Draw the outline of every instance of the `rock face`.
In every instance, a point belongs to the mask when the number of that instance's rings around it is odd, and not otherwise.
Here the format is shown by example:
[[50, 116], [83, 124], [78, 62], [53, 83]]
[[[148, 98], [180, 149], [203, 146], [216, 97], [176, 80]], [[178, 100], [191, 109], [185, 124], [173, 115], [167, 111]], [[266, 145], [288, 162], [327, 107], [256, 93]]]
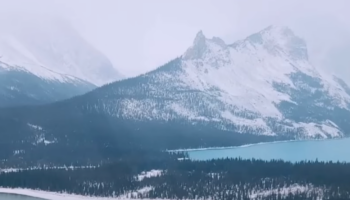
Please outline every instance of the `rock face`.
[[6, 159], [12, 156], [12, 152], [26, 152], [21, 154], [22, 158], [33, 160], [32, 154], [43, 162], [54, 162], [68, 159], [69, 161], [102, 159], [110, 159], [114, 156], [137, 149], [171, 149], [238, 145], [284, 139], [331, 138], [347, 136], [350, 132], [350, 89], [342, 80], [324, 73], [309, 63], [306, 43], [286, 27], [272, 26], [233, 44], [227, 44], [219, 38], [207, 39], [202, 32], [198, 33], [192, 46], [180, 57], [175, 59], [153, 71], [143, 75], [105, 85], [84, 95], [54, 104], [36, 107], [0, 109], [0, 126], [3, 142], [0, 158]]
[[[14, 16], [10, 16], [11, 20], [0, 19], [2, 23], [2, 30], [0, 34], [0, 97], [3, 101], [0, 102], [0, 106], [15, 105], [27, 105], [51, 102], [67, 98], [85, 93], [98, 86], [123, 78], [114, 68], [111, 63], [105, 56], [95, 49], [78, 34], [69, 24], [62, 20], [48, 17], [33, 16], [29, 16], [25, 19]], [[17, 99], [17, 97], [22, 97], [25, 99]]]

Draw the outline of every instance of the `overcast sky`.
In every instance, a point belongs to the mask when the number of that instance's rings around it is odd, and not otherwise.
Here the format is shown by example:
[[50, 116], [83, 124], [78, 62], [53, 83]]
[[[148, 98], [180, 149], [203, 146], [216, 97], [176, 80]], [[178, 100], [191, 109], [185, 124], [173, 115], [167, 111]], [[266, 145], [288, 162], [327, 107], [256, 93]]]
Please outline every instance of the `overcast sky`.
[[[108, 56], [118, 70], [128, 76], [133, 76], [153, 69], [182, 54], [191, 44], [197, 32], [201, 29], [207, 37], [217, 36], [230, 43], [243, 38], [272, 24], [278, 24], [290, 26], [298, 34], [306, 38], [318, 57], [315, 62], [332, 63], [324, 58], [326, 53], [325, 48], [337, 47], [343, 45], [342, 41], [349, 36], [345, 32], [350, 30], [349, 0], [231, 0], [102, 0], [0, 0], [0, 12], [34, 13], [33, 12], [59, 15], [71, 21], [78, 31], [98, 49]], [[350, 80], [350, 56], [345, 55], [333, 70], [337, 73]], [[341, 49], [350, 49], [350, 39], [347, 46]], [[335, 53], [332, 59], [339, 54]]]

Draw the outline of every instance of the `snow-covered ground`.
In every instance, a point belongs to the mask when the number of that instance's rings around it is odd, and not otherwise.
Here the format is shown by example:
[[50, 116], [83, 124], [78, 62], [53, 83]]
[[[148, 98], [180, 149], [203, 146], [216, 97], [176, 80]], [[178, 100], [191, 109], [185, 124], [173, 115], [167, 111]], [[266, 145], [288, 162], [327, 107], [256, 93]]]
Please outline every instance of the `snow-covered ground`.
[[4, 188], [0, 188], [0, 193], [16, 194], [29, 196], [33, 197], [42, 198], [50, 200], [72, 200], [89, 199], [93, 200], [106, 199], [112, 199], [110, 198], [103, 198], [91, 197], [87, 197], [79, 195], [74, 195], [62, 193], [49, 192], [36, 190], [26, 189], [22, 189], [18, 188], [16, 189]]
[[[139, 200], [134, 198], [131, 198], [131, 194], [135, 196], [139, 193], [149, 192], [153, 188], [149, 187], [145, 187], [135, 192], [131, 192], [127, 194], [121, 196], [115, 197], [91, 197], [87, 196], [77, 195], [62, 193], [50, 192], [37, 190], [27, 189], [15, 188], [17, 189], [4, 188], [0, 188], [0, 193], [14, 194], [23, 195], [51, 200], [109, 200], [113, 199], [120, 200]], [[287, 196], [288, 194], [305, 193], [310, 194], [316, 192], [322, 200], [324, 189], [320, 188], [316, 188], [312, 185], [304, 185], [304, 186], [296, 184], [288, 187], [283, 187], [280, 189], [274, 189], [263, 191], [254, 191], [249, 195], [251, 200], [260, 199], [269, 196], [273, 194], [279, 194], [283, 196]], [[161, 200], [161, 199], [152, 199], [153, 200]], [[145, 200], [151, 200], [149, 199], [142, 199]], [[163, 200], [168, 200], [166, 199], [162, 199]]]
[[141, 181], [145, 178], [149, 178], [153, 177], [160, 176], [163, 174], [163, 170], [150, 170], [152, 171], [147, 171], [143, 172], [137, 176], [137, 180], [140, 181]]
[[[128, 192], [123, 195], [114, 197], [95, 197], [79, 195], [70, 194], [64, 193], [50, 192], [46, 191], [29, 189], [19, 188], [0, 188], [0, 193], [15, 194], [47, 199], [50, 200], [100, 200], [115, 199], [124, 200], [133, 199], [139, 194], [143, 194], [149, 192], [153, 187], [148, 187], [142, 188], [136, 191], [132, 191]], [[163, 170], [151, 170], [149, 171], [145, 171], [135, 177], [137, 180], [141, 181], [145, 178], [160, 176], [163, 172]], [[74, 170], [80, 168], [94, 168], [97, 166], [81, 166], [77, 167], [71, 166], [63, 166], [61, 167], [49, 167], [46, 169], [57, 169]], [[0, 169], [0, 173], [14, 173], [20, 170], [34, 170], [40, 168], [32, 168], [22, 169], [10, 168], [8, 169]]]
[[[17, 189], [4, 188], [0, 188], [0, 193], [15, 194], [22, 195], [50, 200], [109, 200], [113, 199], [118, 200], [130, 200], [129, 195], [123, 195], [119, 197], [91, 197], [87, 196], [77, 195], [62, 193], [50, 192], [37, 190], [27, 189], [15, 188]], [[145, 188], [138, 191], [139, 192], [148, 191], [149, 191], [149, 188]], [[154, 200], [159, 200], [161, 199], [151, 199]], [[135, 194], [138, 192], [134, 192], [132, 193]], [[167, 199], [163, 199], [161, 200], [166, 200]], [[138, 199], [134, 199], [132, 200], [136, 200]], [[148, 199], [144, 199], [142, 200], [146, 200]]]
[[289, 193], [290, 194], [305, 193], [317, 192], [318, 194], [322, 194], [322, 190], [316, 188], [311, 185], [302, 186], [297, 184], [287, 187], [283, 187], [279, 189], [274, 189], [262, 191], [257, 191], [251, 194], [250, 193], [250, 198], [253, 199], [257, 199], [270, 196], [270, 195], [275, 194], [279, 194], [284, 197], [287, 197]]

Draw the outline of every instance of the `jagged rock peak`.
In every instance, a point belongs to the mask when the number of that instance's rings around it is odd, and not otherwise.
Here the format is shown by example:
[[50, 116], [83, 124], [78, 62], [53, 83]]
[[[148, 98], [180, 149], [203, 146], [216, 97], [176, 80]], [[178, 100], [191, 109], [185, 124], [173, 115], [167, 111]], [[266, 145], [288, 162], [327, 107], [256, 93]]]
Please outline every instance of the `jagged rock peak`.
[[212, 48], [218, 47], [221, 48], [226, 48], [227, 46], [225, 42], [220, 38], [218, 37], [214, 37], [211, 39], [206, 38], [201, 29], [196, 35], [192, 47], [189, 48], [185, 53], [183, 57], [185, 58], [183, 59], [198, 59], [202, 58], [205, 53]]
[[196, 35], [195, 40], [194, 38], [193, 46], [195, 46], [201, 43], [205, 42], [206, 38], [205, 35], [204, 35], [202, 30], [200, 30]]

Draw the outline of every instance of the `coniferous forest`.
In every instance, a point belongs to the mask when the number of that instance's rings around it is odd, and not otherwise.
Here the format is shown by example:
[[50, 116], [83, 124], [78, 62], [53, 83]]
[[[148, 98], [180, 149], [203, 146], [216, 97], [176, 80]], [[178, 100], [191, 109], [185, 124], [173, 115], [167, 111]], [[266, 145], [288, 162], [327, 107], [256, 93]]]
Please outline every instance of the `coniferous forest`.
[[[160, 199], [259, 199], [269, 200], [290, 199], [313, 199], [350, 199], [350, 164], [346, 163], [319, 162], [315, 161], [293, 163], [276, 160], [269, 161], [234, 159], [222, 159], [203, 161], [194, 161], [186, 159], [178, 159], [188, 156], [182, 153], [164, 153], [165, 157], [152, 159], [140, 157], [136, 159], [126, 159], [89, 168], [69, 169], [46, 169], [24, 170], [16, 172], [0, 174], [0, 187], [23, 188], [28, 188], [95, 196], [112, 197]], [[157, 169], [162, 173], [140, 179], [139, 175], [143, 172], [152, 170]]]

